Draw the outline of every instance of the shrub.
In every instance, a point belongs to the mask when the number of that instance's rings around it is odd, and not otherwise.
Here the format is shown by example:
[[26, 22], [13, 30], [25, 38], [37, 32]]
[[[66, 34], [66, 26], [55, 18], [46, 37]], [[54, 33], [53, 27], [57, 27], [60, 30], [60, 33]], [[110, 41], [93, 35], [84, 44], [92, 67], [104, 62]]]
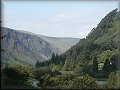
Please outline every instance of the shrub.
[[93, 78], [92, 79], [89, 75], [85, 75], [85, 76], [78, 77], [74, 79], [71, 87], [75, 89], [94, 89], [98, 88], [98, 85]]

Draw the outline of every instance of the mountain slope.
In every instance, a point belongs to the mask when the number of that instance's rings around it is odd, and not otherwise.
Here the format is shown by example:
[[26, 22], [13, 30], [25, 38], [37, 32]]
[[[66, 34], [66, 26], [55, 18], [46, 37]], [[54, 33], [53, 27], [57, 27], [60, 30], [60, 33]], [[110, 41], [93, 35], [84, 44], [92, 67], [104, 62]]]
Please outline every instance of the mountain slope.
[[23, 33], [29, 33], [29, 34], [38, 36], [46, 41], [51, 44], [55, 47], [59, 48], [60, 51], [57, 53], [60, 54], [64, 52], [70, 48], [72, 46], [79, 42], [80, 39], [78, 38], [62, 37], [53, 37], [41, 35], [29, 32], [25, 31], [22, 30]]
[[[4, 50], [6, 51], [2, 52], [2, 56], [3, 60], [1, 60], [5, 63], [12, 63], [16, 62], [16, 63], [20, 62], [18, 63], [23, 63], [33, 65], [38, 61], [41, 61], [39, 62], [49, 59], [51, 57], [52, 53], [57, 53], [59, 54], [65, 51], [65, 48], [64, 50], [61, 48], [54, 46], [54, 44], [50, 43], [46, 40], [45, 39], [40, 37], [40, 34], [39, 36], [35, 34], [21, 31], [17, 31], [12, 29], [6, 28], [2, 28], [2, 35], [5, 35], [5, 37], [2, 41], [2, 48], [6, 49]], [[57, 39], [56, 43], [62, 43], [57, 40], [59, 39]], [[71, 45], [68, 44], [69, 49]], [[65, 44], [63, 43], [61, 44], [64, 44], [60, 46], [62, 46]], [[51, 40], [51, 42], [53, 38], [54, 39], [53, 37]], [[65, 43], [67, 43], [66, 40]], [[51, 38], [50, 36], [49, 38]], [[55, 40], [54, 41], [55, 43]], [[76, 42], [77, 44], [77, 41]]]
[[65, 52], [67, 50], [72, 46], [76, 44], [78, 41], [79, 43], [79, 39], [77, 38], [65, 38], [53, 37], [49, 37], [41, 35], [39, 36], [42, 38], [53, 45], [53, 46], [58, 47], [61, 51], [61, 53]]
[[[117, 9], [116, 9], [112, 11], [103, 18], [96, 28], [92, 28], [94, 29], [88, 34], [89, 35], [85, 37], [87, 38], [80, 39], [80, 40], [77, 44], [73, 46], [68, 50], [66, 52], [59, 56], [58, 55], [56, 60], [55, 61], [52, 57], [50, 61], [46, 61], [47, 65], [53, 64], [53, 63], [57, 65], [62, 67], [62, 70], [66, 71], [70, 71], [79, 72], [79, 74], [83, 73], [87, 73], [91, 75], [95, 74], [94, 75], [94, 76], [97, 75], [101, 77], [107, 77], [110, 72], [116, 70], [120, 68], [119, 65], [120, 67], [120, 11], [117, 12]], [[110, 71], [108, 71], [106, 75], [106, 73], [101, 71], [107, 69], [104, 67], [108, 67], [109, 70], [112, 70]], [[99, 71], [99, 73], [94, 71], [94, 64], [96, 64], [97, 71]], [[103, 66], [107, 63], [108, 66]], [[39, 64], [42, 65], [44, 64]]]
[[[120, 54], [120, 47], [119, 49], [120, 43], [120, 38], [119, 40], [120, 36], [120, 12], [117, 12], [117, 9], [116, 9], [112, 11], [107, 15], [103, 18], [96, 28], [94, 28], [90, 34], [85, 38], [87, 39], [84, 39], [80, 40], [80, 42], [74, 46], [65, 53], [66, 58], [64, 66], [64, 70], [73, 70], [78, 67], [79, 67], [79, 66], [81, 63], [81, 61], [90, 61], [89, 63], [93, 64], [92, 63], [92, 61], [94, 57], [97, 57], [98, 63], [100, 59], [102, 59], [103, 63], [104, 62], [106, 58], [101, 58], [103, 54], [104, 52], [108, 52], [108, 51], [112, 53], [108, 58], [110, 61], [110, 57], [112, 57], [113, 53], [118, 54]], [[80, 64], [78, 64], [79, 62]]]

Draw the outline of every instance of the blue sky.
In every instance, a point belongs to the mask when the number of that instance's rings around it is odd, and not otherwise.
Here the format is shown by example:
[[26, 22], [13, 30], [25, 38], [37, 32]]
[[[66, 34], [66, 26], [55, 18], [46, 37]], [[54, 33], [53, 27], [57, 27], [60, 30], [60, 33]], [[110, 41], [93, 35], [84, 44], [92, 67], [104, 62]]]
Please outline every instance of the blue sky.
[[115, 1], [81, 1], [9, 1], [5, 0], [7, 1], [3, 1], [3, 16], [3, 26], [6, 27], [12, 28], [18, 30], [23, 30], [31, 32], [48, 36], [59, 37], [70, 37], [85, 38], [86, 35], [90, 32], [92, 28], [96, 27], [103, 17], [111, 11], [116, 8], [118, 8], [118, 2], [117, 0]]

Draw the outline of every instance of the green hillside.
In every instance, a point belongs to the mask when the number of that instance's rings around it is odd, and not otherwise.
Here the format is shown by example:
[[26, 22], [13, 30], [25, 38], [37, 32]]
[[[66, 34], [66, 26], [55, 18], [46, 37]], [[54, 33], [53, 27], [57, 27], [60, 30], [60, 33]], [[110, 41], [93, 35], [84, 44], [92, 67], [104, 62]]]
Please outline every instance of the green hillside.
[[[115, 71], [119, 69], [120, 61], [119, 59], [120, 55], [120, 38], [119, 40], [120, 34], [120, 12], [117, 12], [117, 9], [116, 9], [112, 11], [103, 18], [96, 28], [93, 28], [91, 32], [86, 37], [86, 38], [81, 39], [77, 44], [73, 46], [68, 50], [66, 52], [59, 56], [54, 56], [55, 58], [56, 59], [52, 58], [50, 59], [52, 60], [41, 63], [39, 64], [43, 66], [54, 64], [62, 67], [61, 70], [66, 71], [74, 71], [75, 73], [82, 74], [86, 73], [92, 76], [93, 77], [109, 77], [107, 76], [111, 73], [109, 72]], [[106, 70], [107, 67], [108, 69], [108, 71], [106, 72], [104, 72], [104, 68]], [[96, 70], [93, 69], [94, 65], [95, 63]], [[108, 63], [108, 65], [106, 68], [106, 63]]]
[[[117, 9], [115, 9], [105, 16], [98, 25], [97, 27], [92, 29], [90, 33], [85, 37], [87, 38], [80, 39], [80, 41], [65, 52], [60, 55], [59, 55], [55, 53], [52, 54], [50, 59], [42, 62], [37, 61], [35, 65], [36, 67], [31, 66], [27, 65], [19, 65], [21, 64], [9, 65], [7, 66], [2, 69], [2, 73], [5, 75], [3, 77], [5, 81], [4, 84], [7, 85], [24, 85], [29, 87], [29, 85], [32, 86], [36, 87], [38, 89], [120, 89], [120, 37], [120, 11], [117, 11]], [[62, 44], [59, 45], [62, 45], [63, 41], [67, 41], [68, 43], [68, 39], [54, 38], [54, 39], [42, 36], [46, 42], [48, 41], [52, 43], [52, 45], [56, 45], [58, 44], [54, 42], [59, 39], [61, 41], [57, 42]]]
[[81, 61], [87, 61], [92, 62], [93, 58], [96, 57], [97, 57], [98, 61], [102, 58], [104, 62], [104, 60], [105, 58], [100, 57], [105, 54], [102, 53], [105, 53], [111, 55], [107, 57], [109, 57], [110, 60], [110, 56], [111, 58], [113, 54], [118, 54], [120, 53], [119, 49], [120, 41], [119, 36], [120, 38], [120, 12], [116, 12], [118, 11], [115, 9], [102, 19], [101, 21], [96, 28], [94, 28], [90, 34], [85, 38], [87, 39], [82, 39], [78, 44], [74, 46], [65, 53], [66, 57], [64, 68], [66, 71], [66, 69], [70, 70], [74, 70], [76, 67], [77, 69], [78, 63], [81, 63]]

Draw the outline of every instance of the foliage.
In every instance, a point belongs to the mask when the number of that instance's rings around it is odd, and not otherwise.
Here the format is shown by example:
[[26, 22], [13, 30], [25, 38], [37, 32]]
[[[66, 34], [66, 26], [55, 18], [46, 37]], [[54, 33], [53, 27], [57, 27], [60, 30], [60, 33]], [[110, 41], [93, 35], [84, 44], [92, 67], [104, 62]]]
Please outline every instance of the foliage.
[[120, 72], [112, 72], [109, 76], [109, 80], [108, 78], [107, 84], [108, 88], [112, 89], [116, 89], [120, 88], [120, 81], [119, 76], [120, 78]]
[[39, 67], [34, 69], [33, 72], [34, 78], [38, 79], [38, 81], [41, 77], [42, 76], [46, 75], [44, 74], [48, 74], [52, 76], [62, 75], [60, 74], [62, 73], [57, 70], [52, 70], [52, 67], [48, 66], [43, 66], [45, 67]]
[[[29, 70], [31, 69], [25, 69], [20, 66], [13, 66], [16, 68], [10, 67], [5, 69], [5, 75], [9, 78], [17, 78], [15, 79], [23, 82], [21, 83], [27, 82], [29, 78], [31, 78], [34, 76], [35, 79], [39, 80], [39, 84], [38, 85], [43, 89], [49, 89], [47, 88], [56, 89], [85, 89], [110, 88], [118, 88], [120, 85], [118, 85], [118, 81], [117, 80], [119, 76], [119, 74], [113, 73], [110, 72], [118, 72], [120, 66], [120, 62], [119, 58], [120, 58], [119, 38], [120, 31], [116, 28], [120, 28], [118, 25], [119, 23], [119, 17], [120, 13], [119, 16], [116, 8], [101, 20], [101, 21], [96, 28], [94, 28], [90, 34], [85, 38], [80, 40], [77, 44], [73, 46], [68, 50], [64, 53], [60, 55], [56, 54], [53, 53], [51, 59], [43, 62], [36, 61], [36, 66], [34, 69], [32, 73], [33, 76], [31, 76]], [[91, 77], [98, 78], [108, 78], [107, 84], [102, 85], [104, 86], [99, 86], [95, 80]], [[16, 75], [18, 76], [13, 76]]]
[[19, 85], [27, 83], [27, 81], [28, 81], [33, 78], [32, 71], [33, 68], [29, 66], [25, 65], [15, 64], [13, 64], [9, 66], [6, 66], [3, 70], [5, 84], [10, 85], [14, 85], [18, 84]]
[[72, 88], [77, 89], [94, 89], [98, 88], [98, 86], [94, 79], [92, 78], [88, 75], [85, 75], [81, 77], [77, 77], [77, 78], [73, 80], [72, 87]]
[[93, 62], [93, 72], [97, 72], [98, 70], [98, 62], [96, 57], [94, 57]]

